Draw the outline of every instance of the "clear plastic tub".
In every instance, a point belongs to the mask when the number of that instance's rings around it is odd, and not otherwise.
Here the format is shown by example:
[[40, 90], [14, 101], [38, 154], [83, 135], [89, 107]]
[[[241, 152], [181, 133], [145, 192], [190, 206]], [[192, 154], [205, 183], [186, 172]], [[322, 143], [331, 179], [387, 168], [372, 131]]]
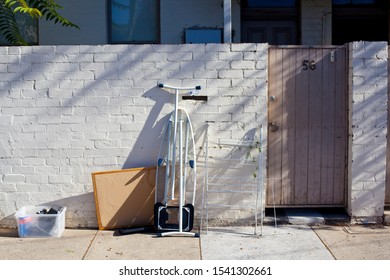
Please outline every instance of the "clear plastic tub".
[[61, 237], [62, 234], [65, 228], [65, 217], [66, 207], [54, 206], [26, 206], [17, 211], [15, 215], [18, 227], [18, 231], [19, 237], [23, 238], [38, 237]]

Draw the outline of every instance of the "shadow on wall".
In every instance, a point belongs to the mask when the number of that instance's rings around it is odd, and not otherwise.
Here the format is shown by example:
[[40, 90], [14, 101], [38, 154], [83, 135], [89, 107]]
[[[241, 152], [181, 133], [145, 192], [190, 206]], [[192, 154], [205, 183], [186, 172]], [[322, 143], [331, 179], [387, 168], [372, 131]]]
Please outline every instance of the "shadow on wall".
[[[177, 53], [169, 53], [170, 60], [153, 64], [156, 47], [150, 45], [124, 46], [48, 46], [36, 48], [23, 48], [23, 55], [9, 55], [7, 62], [19, 70], [2, 77], [7, 80], [0, 84], [0, 95], [11, 109], [22, 107], [34, 108], [30, 113], [18, 116], [18, 121], [8, 127], [16, 127], [29, 133], [13, 135], [14, 129], [7, 133], [2, 144], [7, 144], [5, 163], [12, 158], [11, 148], [15, 147], [15, 152], [39, 153], [38, 163], [50, 159], [50, 169], [54, 165], [60, 168], [59, 173], [52, 176], [55, 181], [58, 174], [59, 186], [67, 186], [62, 193], [55, 191], [56, 198], [43, 204], [55, 203], [67, 207], [67, 219], [72, 227], [97, 227], [96, 212], [93, 193], [90, 187], [90, 173], [102, 168], [117, 168], [117, 161], [121, 162], [121, 169], [140, 167], [155, 166], [160, 146], [163, 129], [173, 108], [174, 95], [157, 87], [157, 81], [164, 79], [177, 82], [197, 74], [199, 79], [207, 80], [207, 95], [211, 96], [210, 109], [202, 110], [196, 114], [197, 130], [201, 131], [204, 127], [200, 125], [203, 120], [211, 119], [217, 122], [224, 122], [224, 128], [233, 131], [238, 128], [240, 123], [246, 123], [246, 116], [256, 117], [254, 113], [241, 114], [246, 105], [253, 106], [258, 103], [258, 89], [263, 87], [265, 81], [261, 80], [261, 70], [246, 75], [245, 79], [230, 78], [224, 75], [225, 68], [230, 67], [225, 60], [217, 60], [215, 51], [208, 52], [205, 45], [193, 46], [178, 46]], [[0, 226], [16, 226], [12, 212], [17, 205], [30, 201], [43, 201], [39, 195], [30, 200], [27, 194], [23, 194], [27, 198], [9, 206], [4, 214], [0, 210]], [[112, 141], [110, 131], [105, 131], [112, 123], [121, 124], [120, 128], [114, 133], [129, 133], [123, 144], [119, 141]], [[40, 183], [39, 177], [28, 173], [26, 176], [37, 188]], [[139, 77], [134, 75], [134, 69], [143, 69], [145, 76]], [[72, 189], [68, 188], [69, 180], [77, 184], [79, 188]], [[232, 57], [239, 59], [243, 52], [233, 52]], [[213, 62], [213, 69], [207, 69], [206, 64], [208, 60]], [[233, 101], [219, 105], [219, 98]], [[26, 167], [34, 168], [35, 161], [30, 160]], [[201, 141], [201, 134], [195, 132], [196, 142]], [[221, 77], [214, 77], [215, 72], [221, 70]], [[246, 52], [253, 52], [253, 47], [248, 45]], [[196, 56], [192, 57], [189, 53], [196, 49]], [[13, 118], [8, 116], [3, 120], [9, 120], [10, 125]], [[47, 180], [46, 170], [40, 174]], [[226, 47], [216, 45], [216, 51]], [[223, 79], [235, 80], [226, 84]], [[126, 125], [128, 120], [127, 130], [122, 130]], [[74, 140], [69, 147], [69, 139]], [[239, 104], [234, 100], [241, 98]], [[129, 113], [125, 110], [136, 110]], [[212, 44], [206, 47], [212, 49]], [[96, 130], [90, 125], [96, 125]], [[59, 199], [62, 195], [68, 197]], [[27, 86], [32, 89], [24, 90]], [[111, 115], [114, 121], [110, 121]]]
[[134, 117], [140, 120], [135, 119], [134, 122], [137, 125], [143, 123], [143, 126], [139, 133], [132, 149], [122, 167], [124, 169], [140, 167], [144, 167], [155, 166], [160, 146], [161, 138], [163, 135], [164, 126], [168, 121], [170, 114], [167, 114], [164, 118], [159, 119], [160, 114], [164, 113], [163, 107], [167, 103], [174, 103], [174, 95], [166, 91], [161, 89], [156, 86], [156, 87], [145, 92], [142, 96], [155, 102], [155, 103], [149, 112], [146, 107], [144, 112], [146, 116], [146, 120], [142, 118], [143, 117], [138, 115]]

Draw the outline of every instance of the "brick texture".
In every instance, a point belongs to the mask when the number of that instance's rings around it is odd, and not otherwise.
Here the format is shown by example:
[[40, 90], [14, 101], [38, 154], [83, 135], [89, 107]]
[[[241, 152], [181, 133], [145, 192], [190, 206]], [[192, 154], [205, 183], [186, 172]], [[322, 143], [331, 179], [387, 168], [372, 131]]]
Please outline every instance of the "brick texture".
[[[0, 47], [0, 226], [17, 226], [12, 215], [22, 206], [45, 204], [58, 204], [67, 206], [66, 227], [96, 227], [97, 223], [91, 176], [91, 172], [155, 165], [160, 141], [160, 135], [167, 116], [173, 109], [173, 94], [159, 89], [156, 85], [161, 82], [175, 86], [201, 85], [202, 89], [198, 94], [207, 96], [209, 101], [180, 101], [180, 105], [186, 108], [191, 114], [195, 131], [202, 135], [205, 122], [210, 121], [226, 124], [226, 135], [240, 139], [250, 129], [259, 125], [258, 119], [266, 120], [267, 70], [267, 44], [262, 44], [208, 45], [133, 45]], [[242, 104], [243, 99], [252, 101]]]
[[387, 51], [388, 47], [387, 42], [355, 42], [350, 44], [350, 72], [352, 76], [351, 88], [351, 128], [352, 144], [350, 150], [350, 175], [349, 210], [352, 217], [359, 222], [374, 222], [382, 219], [384, 211], [384, 204], [386, 168], [387, 103], [387, 77], [388, 73], [387, 64]]

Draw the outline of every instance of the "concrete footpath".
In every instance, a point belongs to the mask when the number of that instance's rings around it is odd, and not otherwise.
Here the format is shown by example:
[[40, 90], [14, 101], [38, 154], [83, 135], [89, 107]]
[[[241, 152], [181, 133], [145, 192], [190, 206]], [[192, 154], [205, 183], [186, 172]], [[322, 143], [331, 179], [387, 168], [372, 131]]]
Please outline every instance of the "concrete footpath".
[[209, 228], [207, 232], [202, 232], [200, 238], [186, 237], [157, 237], [154, 232], [137, 233], [119, 236], [117, 231], [82, 230], [66, 229], [61, 238], [19, 238], [15, 230], [0, 229], [0, 260], [7, 260], [259, 260], [385, 260], [390, 260], [390, 227], [375, 225], [368, 226], [356, 225], [341, 226], [319, 225], [314, 226], [286, 224], [282, 225], [266, 225], [258, 229], [258, 234], [262, 233], [262, 236], [254, 236], [254, 227], [235, 227]]

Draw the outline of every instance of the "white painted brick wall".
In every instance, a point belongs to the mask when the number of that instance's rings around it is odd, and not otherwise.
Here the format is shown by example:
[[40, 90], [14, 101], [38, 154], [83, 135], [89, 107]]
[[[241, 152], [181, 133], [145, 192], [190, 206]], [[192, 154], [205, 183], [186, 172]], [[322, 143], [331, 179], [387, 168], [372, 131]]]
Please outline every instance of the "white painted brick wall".
[[16, 226], [13, 215], [20, 207], [39, 204], [58, 204], [67, 206], [66, 225], [70, 227], [96, 227], [97, 223], [91, 176], [91, 172], [155, 165], [159, 143], [158, 138], [167, 116], [173, 109], [173, 94], [167, 93], [156, 87], [158, 81], [179, 86], [202, 85], [200, 94], [208, 96], [208, 102], [180, 101], [191, 113], [195, 130], [201, 130], [206, 121], [220, 122], [230, 128], [225, 133], [238, 139], [262, 120], [264, 129], [263, 135], [266, 140], [267, 99], [267, 44], [209, 45], [124, 45], [66, 46], [0, 47], [0, 226]]
[[[201, 134], [205, 122], [214, 120], [222, 129], [215, 137], [240, 139], [252, 128], [263, 123], [263, 140], [267, 139], [267, 80], [268, 46], [264, 44], [245, 44], [219, 45], [210, 44], [206, 45], [131, 45], [0, 47], [0, 226], [16, 226], [13, 215], [18, 208], [28, 205], [57, 203], [68, 207], [67, 227], [96, 227], [97, 223], [91, 178], [91, 172], [155, 165], [160, 134], [167, 116], [173, 109], [173, 95], [156, 88], [157, 81], [180, 86], [202, 85], [200, 94], [208, 96], [208, 102], [180, 101], [191, 114], [195, 129]], [[349, 211], [353, 217], [365, 221], [379, 217], [383, 214], [383, 204], [385, 183], [387, 108], [387, 43], [356, 42], [352, 44], [351, 51], [351, 140], [349, 174]], [[202, 187], [202, 178], [200, 174], [198, 187]], [[222, 217], [231, 219], [230, 213]], [[262, 151], [266, 151], [265, 140]]]
[[387, 106], [387, 77], [388, 73], [387, 66], [387, 51], [388, 47], [387, 42], [355, 42], [350, 44], [350, 61], [351, 85], [350, 89], [351, 93], [351, 116], [350, 121], [351, 131], [350, 166], [349, 170], [350, 174], [349, 209], [350, 214], [356, 221], [365, 222], [371, 222], [381, 220], [383, 216], [384, 208], [384, 204], [386, 165]]

